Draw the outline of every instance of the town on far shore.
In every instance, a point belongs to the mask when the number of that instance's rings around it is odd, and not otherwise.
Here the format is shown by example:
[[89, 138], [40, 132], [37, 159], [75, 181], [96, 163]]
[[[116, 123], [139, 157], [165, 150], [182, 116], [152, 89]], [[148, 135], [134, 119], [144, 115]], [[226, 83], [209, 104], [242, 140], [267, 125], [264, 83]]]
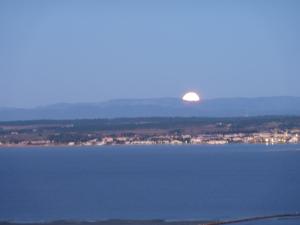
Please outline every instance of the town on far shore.
[[176, 118], [133, 118], [111, 119], [58, 120], [19, 121], [5, 122], [0, 122], [0, 147], [21, 146], [91, 146], [114, 145], [162, 145], [199, 144], [210, 144], [214, 145], [223, 144], [236, 144], [240, 143], [249, 144], [264, 144], [268, 145], [281, 144], [295, 144], [300, 143], [300, 117], [270, 116], [265, 117], [213, 118], [184, 118], [180, 117]]

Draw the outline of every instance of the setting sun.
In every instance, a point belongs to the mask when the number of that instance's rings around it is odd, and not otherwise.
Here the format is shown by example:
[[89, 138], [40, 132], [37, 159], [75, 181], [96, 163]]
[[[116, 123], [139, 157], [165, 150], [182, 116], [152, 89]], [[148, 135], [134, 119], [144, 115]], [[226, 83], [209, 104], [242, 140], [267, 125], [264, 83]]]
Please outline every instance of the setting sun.
[[198, 94], [194, 92], [187, 92], [182, 98], [183, 101], [193, 102], [197, 102], [200, 101], [200, 98]]

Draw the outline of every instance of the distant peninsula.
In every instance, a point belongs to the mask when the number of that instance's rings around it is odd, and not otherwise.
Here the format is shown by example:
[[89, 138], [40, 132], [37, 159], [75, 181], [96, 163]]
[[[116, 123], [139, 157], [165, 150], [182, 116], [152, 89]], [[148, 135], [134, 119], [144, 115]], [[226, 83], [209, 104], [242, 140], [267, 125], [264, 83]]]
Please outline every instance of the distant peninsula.
[[156, 117], [134, 118], [98, 119], [62, 120], [43, 120], [21, 121], [12, 121], [0, 122], [0, 147], [17, 146], [90, 146], [113, 145], [143, 145], [166, 144], [230, 144], [235, 143], [258, 144], [295, 144], [300, 142], [300, 116], [260, 116], [256, 117], [205, 118], [201, 117]]

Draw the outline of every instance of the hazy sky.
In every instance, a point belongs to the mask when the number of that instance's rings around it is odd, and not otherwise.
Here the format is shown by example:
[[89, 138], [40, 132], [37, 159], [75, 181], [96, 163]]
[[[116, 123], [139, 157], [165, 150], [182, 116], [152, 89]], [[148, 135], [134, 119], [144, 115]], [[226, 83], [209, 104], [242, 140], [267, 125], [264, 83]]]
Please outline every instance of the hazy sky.
[[270, 96], [285, 95], [300, 96], [300, 0], [264, 1], [260, 0], [238, 1], [190, 1], [186, 0], [178, 1], [69, 1], [24, 1], [0, 0], [0, 106], [16, 106], [29, 107], [60, 102], [96, 102], [118, 98], [135, 98], [174, 97], [181, 96], [186, 90], [196, 90], [205, 98]]

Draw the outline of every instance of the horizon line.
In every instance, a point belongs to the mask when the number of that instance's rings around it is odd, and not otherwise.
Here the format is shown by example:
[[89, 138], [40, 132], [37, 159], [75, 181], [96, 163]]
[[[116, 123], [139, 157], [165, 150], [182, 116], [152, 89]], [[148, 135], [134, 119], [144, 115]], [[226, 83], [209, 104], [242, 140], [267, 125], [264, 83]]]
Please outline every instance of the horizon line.
[[[97, 101], [90, 102], [92, 101], [81, 102], [77, 101], [71, 102], [73, 101], [67, 102], [59, 102], [46, 104], [42, 104], [33, 106], [27, 106], [29, 107], [23, 106], [0, 106], [0, 110], [7, 109], [33, 109], [46, 107], [58, 105], [71, 105], [82, 104], [82, 105], [89, 104], [98, 104], [111, 102], [118, 101], [140, 101], [145, 100], [145, 101], [149, 100], [168, 99], [180, 99], [181, 101], [181, 97], [147, 97], [143, 98], [114, 98], [100, 101], [96, 102]], [[227, 99], [251, 99], [272, 98], [300, 98], [300, 96], [282, 95], [277, 95], [279, 96], [273, 95], [275, 96], [261, 96], [249, 97], [245, 96], [233, 97], [217, 97], [209, 98], [201, 97], [200, 95], [200, 102], [204, 100], [208, 100]]]

